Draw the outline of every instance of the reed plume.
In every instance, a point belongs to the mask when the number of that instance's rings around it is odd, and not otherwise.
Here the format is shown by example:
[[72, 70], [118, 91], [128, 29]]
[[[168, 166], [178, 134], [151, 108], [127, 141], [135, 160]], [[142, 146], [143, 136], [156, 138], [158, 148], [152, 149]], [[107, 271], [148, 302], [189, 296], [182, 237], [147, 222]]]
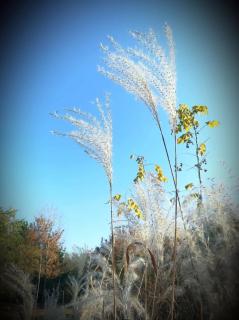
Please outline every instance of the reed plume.
[[[107, 176], [109, 182], [112, 182], [112, 120], [111, 116], [109, 95], [106, 95], [105, 108], [104, 112], [102, 104], [97, 97], [95, 101], [100, 117], [98, 119], [89, 113], [84, 112], [78, 108], [73, 108], [66, 110], [69, 112], [64, 115], [61, 115], [56, 112], [52, 113], [51, 115], [59, 119], [65, 120], [69, 122], [76, 127], [76, 130], [69, 131], [68, 133], [64, 133], [56, 131], [52, 131], [53, 134], [64, 136], [68, 137], [72, 139], [81, 146], [88, 155], [102, 165], [104, 169]], [[79, 115], [79, 118], [74, 117]]]
[[[104, 60], [107, 70], [103, 67], [98, 67], [98, 71], [112, 80], [119, 84], [138, 99], [145, 103], [152, 115], [159, 129], [173, 181], [175, 189], [175, 215], [174, 248], [173, 257], [174, 265], [172, 279], [173, 286], [172, 295], [172, 314], [171, 319], [174, 320], [174, 305], [176, 268], [177, 234], [177, 230], [178, 202], [181, 211], [180, 200], [178, 194], [176, 140], [176, 125], [177, 119], [176, 104], [177, 100], [176, 91], [176, 74], [175, 51], [175, 47], [171, 28], [166, 24], [164, 29], [168, 46], [168, 55], [164, 50], [160, 44], [155, 33], [152, 29], [145, 33], [135, 31], [130, 33], [133, 38], [137, 41], [140, 47], [137, 47], [125, 49], [110, 36], [108, 37], [114, 50], [110, 50], [109, 47], [101, 45], [102, 50], [104, 54]], [[174, 132], [175, 156], [174, 171], [170, 158], [158, 111], [160, 106], [167, 112], [172, 132]], [[183, 219], [182, 210], [181, 215]]]
[[104, 55], [104, 62], [106, 67], [98, 66], [98, 71], [109, 78], [122, 86], [127, 91], [133, 94], [138, 99], [145, 103], [155, 119], [159, 118], [158, 111], [160, 105], [168, 114], [172, 129], [174, 129], [176, 124], [176, 79], [175, 50], [171, 27], [165, 25], [165, 32], [169, 49], [169, 54], [167, 55], [159, 43], [155, 33], [151, 28], [147, 33], [143, 33], [135, 31], [130, 33], [133, 38], [140, 44], [140, 47], [129, 48], [125, 49], [110, 36], [108, 38], [112, 47], [112, 51], [108, 46], [100, 45]]
[[[102, 104], [98, 98], [96, 98], [96, 104], [100, 117], [98, 119], [89, 113], [84, 112], [77, 108], [68, 109], [68, 113], [64, 115], [60, 115], [56, 112], [52, 114], [56, 118], [65, 120], [71, 123], [77, 129], [66, 133], [62, 133], [57, 131], [53, 131], [54, 134], [69, 137], [78, 143], [90, 157], [94, 159], [102, 165], [107, 176], [109, 185], [110, 205], [111, 228], [112, 246], [112, 269], [113, 291], [113, 297], [114, 319], [116, 319], [116, 303], [115, 280], [114, 246], [114, 232], [113, 219], [112, 196], [112, 119], [111, 115], [109, 95], [106, 95], [105, 104], [105, 111], [103, 108]], [[81, 117], [79, 119], [71, 115], [73, 114]]]

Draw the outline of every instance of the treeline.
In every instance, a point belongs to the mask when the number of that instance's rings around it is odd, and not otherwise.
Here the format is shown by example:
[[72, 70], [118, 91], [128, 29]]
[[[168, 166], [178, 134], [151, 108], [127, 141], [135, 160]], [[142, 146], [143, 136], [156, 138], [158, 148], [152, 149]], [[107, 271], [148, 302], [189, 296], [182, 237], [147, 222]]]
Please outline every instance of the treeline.
[[31, 224], [24, 219], [18, 219], [16, 216], [16, 209], [11, 209], [5, 210], [1, 207], [0, 212], [0, 310], [1, 320], [9, 316], [9, 319], [14, 319], [19, 312], [14, 313], [8, 312], [9, 308], [14, 309], [14, 306], [24, 305], [24, 300], [27, 295], [24, 283], [28, 281], [29, 287], [27, 289], [32, 300], [31, 304], [31, 308], [35, 309], [44, 308], [48, 299], [57, 293], [57, 303], [64, 304], [71, 300], [71, 295], [67, 287], [67, 283], [69, 276], [77, 276], [79, 267], [86, 254], [83, 250], [79, 249], [72, 253], [67, 253], [64, 247], [62, 238], [64, 230], [58, 227], [53, 219], [42, 215], [37, 216]]

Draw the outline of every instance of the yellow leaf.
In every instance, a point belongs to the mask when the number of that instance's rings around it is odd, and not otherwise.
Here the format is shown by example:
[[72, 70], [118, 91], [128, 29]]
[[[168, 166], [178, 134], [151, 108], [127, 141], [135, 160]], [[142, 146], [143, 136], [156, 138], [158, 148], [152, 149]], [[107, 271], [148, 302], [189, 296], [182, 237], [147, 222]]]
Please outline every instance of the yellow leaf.
[[127, 202], [128, 206], [128, 210], [129, 208], [130, 210], [134, 208], [134, 202], [130, 197]]
[[158, 179], [162, 182], [167, 182], [168, 181], [167, 177], [163, 176], [159, 176], [158, 174]]
[[[178, 117], [180, 121], [179, 125], [178, 123], [179, 128], [183, 128], [186, 132], [190, 130], [193, 124], [193, 122], [194, 118], [192, 113], [188, 106], [184, 104], [180, 104], [178, 109], [177, 111]], [[178, 130], [178, 132], [180, 131], [182, 130]]]
[[188, 190], [189, 190], [193, 187], [193, 183], [188, 183], [190, 184], [185, 185], [185, 189]]
[[127, 202], [128, 206], [129, 211], [130, 210], [133, 210], [138, 218], [143, 219], [143, 215], [142, 212], [137, 204], [133, 199], [129, 198]]
[[139, 209], [138, 212], [137, 211], [136, 215], [138, 218], [143, 220], [144, 218], [142, 213]]
[[205, 154], [206, 150], [206, 146], [203, 142], [202, 145], [201, 143], [198, 149], [198, 153], [202, 156]]
[[143, 163], [139, 163], [138, 166], [138, 170], [136, 178], [134, 180], [135, 183], [139, 181], [137, 180], [141, 180], [142, 181], [144, 179], [145, 175], [145, 171]]
[[121, 194], [116, 194], [113, 198], [114, 200], [119, 201], [121, 198]]
[[197, 126], [198, 128], [199, 124], [198, 120], [194, 120], [193, 123], [196, 128]]
[[185, 110], [189, 110], [189, 106], [186, 104], [180, 104], [178, 110], [178, 112], [184, 112]]
[[191, 125], [185, 124], [184, 123], [184, 128], [186, 132], [190, 130], [192, 127]]
[[183, 141], [182, 137], [178, 137], [180, 138], [177, 138], [177, 144], [179, 144], [183, 142]]
[[162, 172], [162, 170], [160, 166], [156, 164], [155, 167], [155, 171], [159, 173], [160, 172]]
[[166, 182], [167, 180], [167, 179], [164, 175], [162, 169], [159, 165], [156, 164], [155, 167], [155, 171], [157, 172], [157, 176], [158, 180], [162, 182]]
[[192, 109], [194, 113], [200, 113], [205, 115], [208, 114], [208, 107], [206, 106], [200, 105], [196, 105], [195, 107], [194, 105]]
[[191, 135], [191, 134], [192, 133], [188, 132], [182, 135], [178, 138], [177, 139], [177, 144], [183, 143], [188, 141], [190, 139]]
[[176, 135], [177, 134], [182, 131], [181, 125], [179, 124], [178, 124], [175, 130]]
[[219, 121], [217, 120], [213, 120], [211, 121], [207, 121], [206, 124], [211, 128], [217, 127], [219, 125]]

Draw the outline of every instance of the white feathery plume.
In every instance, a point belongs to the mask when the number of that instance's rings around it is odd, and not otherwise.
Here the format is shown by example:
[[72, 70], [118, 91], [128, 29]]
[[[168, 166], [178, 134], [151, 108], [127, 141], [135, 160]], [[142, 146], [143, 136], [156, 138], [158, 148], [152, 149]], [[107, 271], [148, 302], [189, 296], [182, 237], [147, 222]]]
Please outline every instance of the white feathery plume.
[[[111, 243], [112, 249], [112, 273], [113, 295], [113, 309], [114, 319], [116, 320], [116, 306], [117, 302], [116, 297], [115, 274], [114, 247], [114, 233], [113, 218], [112, 195], [112, 121], [110, 107], [109, 95], [106, 95], [105, 106], [105, 111], [103, 110], [103, 106], [98, 98], [96, 98], [96, 105], [100, 116], [99, 119], [88, 113], [83, 112], [79, 109], [75, 108], [67, 110], [70, 112], [62, 116], [55, 112], [52, 116], [68, 121], [78, 129], [67, 133], [60, 133], [55, 131], [52, 133], [69, 137], [70, 137], [83, 147], [86, 153], [102, 165], [108, 178], [109, 186], [110, 201], [111, 235], [112, 239]], [[81, 117], [77, 118], [71, 115], [72, 113]]]
[[176, 76], [175, 53], [175, 49], [171, 27], [166, 25], [164, 30], [167, 40], [169, 51], [167, 55], [159, 43], [156, 35], [151, 28], [148, 33], [134, 32], [130, 32], [131, 36], [139, 43], [139, 47], [123, 49], [112, 37], [108, 37], [112, 46], [112, 51], [106, 46], [100, 45], [104, 55], [104, 60], [106, 68], [99, 66], [98, 71], [119, 84], [146, 104], [155, 119], [158, 118], [158, 107], [161, 106], [168, 114], [171, 128], [175, 130], [176, 120]]
[[166, 236], [173, 238], [173, 224], [171, 212], [172, 207], [166, 193], [164, 191], [159, 185], [155, 176], [148, 172], [145, 176], [144, 180], [139, 182], [134, 185], [134, 193], [133, 197], [143, 213], [145, 220], [143, 225], [139, 226], [139, 230], [142, 238], [145, 242], [146, 246], [154, 250], [160, 262], [163, 257], [164, 245], [164, 240]]
[[[109, 95], [106, 95], [105, 106], [105, 111], [103, 110], [103, 106], [98, 98], [96, 98], [96, 105], [100, 115], [99, 119], [98, 119], [89, 113], [84, 112], [77, 108], [68, 109], [68, 113], [64, 115], [60, 115], [56, 112], [52, 113], [54, 117], [65, 120], [71, 123], [77, 129], [66, 133], [62, 133], [57, 131], [52, 131], [53, 134], [59, 135], [66, 136], [71, 138], [83, 147], [84, 151], [92, 158], [99, 162], [103, 167], [110, 183], [112, 182], [112, 122], [110, 106]], [[79, 118], [77, 118], [71, 114], [79, 116]]]

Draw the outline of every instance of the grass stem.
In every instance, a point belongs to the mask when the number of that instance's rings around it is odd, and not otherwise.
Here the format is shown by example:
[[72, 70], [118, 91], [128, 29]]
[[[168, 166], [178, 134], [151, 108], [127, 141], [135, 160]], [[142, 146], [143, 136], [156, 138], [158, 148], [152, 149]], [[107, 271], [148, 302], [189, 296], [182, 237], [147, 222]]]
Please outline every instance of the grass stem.
[[110, 199], [110, 207], [111, 225], [111, 229], [112, 247], [112, 274], [113, 292], [113, 308], [114, 320], [116, 320], [116, 296], [115, 279], [115, 259], [114, 242], [114, 234], [113, 217], [113, 205], [112, 200], [113, 196], [112, 191], [112, 183], [113, 182], [109, 181]]

